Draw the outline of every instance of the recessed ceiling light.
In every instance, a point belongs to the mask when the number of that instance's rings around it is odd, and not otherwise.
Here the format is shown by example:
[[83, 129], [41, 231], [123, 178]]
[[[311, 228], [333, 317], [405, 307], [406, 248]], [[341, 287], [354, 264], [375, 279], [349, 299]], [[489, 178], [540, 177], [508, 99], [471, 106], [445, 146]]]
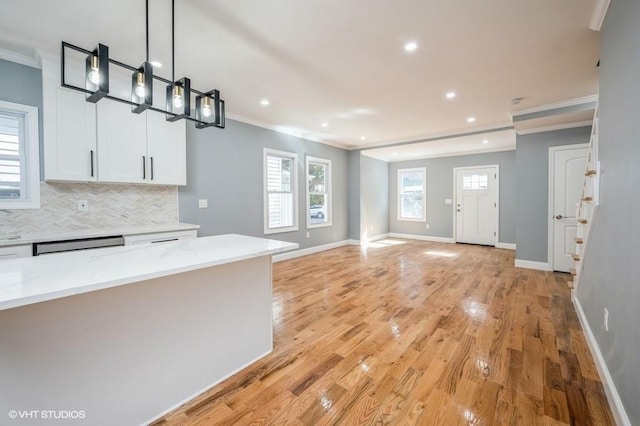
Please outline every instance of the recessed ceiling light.
[[405, 51], [409, 52], [413, 52], [418, 49], [417, 48], [418, 46], [416, 42], [407, 42], [404, 47]]
[[360, 139], [364, 141], [365, 139], [366, 141], [366, 137], [365, 136], [361, 136]]
[[468, 123], [472, 123], [476, 121], [476, 118], [474, 117], [468, 117], [467, 120]]
[[158, 61], [150, 61], [151, 65], [155, 68], [160, 68], [162, 67], [162, 63]]
[[326, 122], [324, 122], [320, 125], [322, 125], [322, 127], [328, 127], [328, 123]]
[[446, 96], [447, 99], [452, 99], [456, 97], [456, 93], [453, 91], [449, 91], [451, 92], [447, 92], [445, 96]]
[[397, 156], [399, 154], [397, 152], [393, 152], [392, 154], [393, 156]]
[[487, 144], [490, 142], [487, 140], [483, 140], [482, 142], [483, 144]]
[[265, 99], [263, 99], [260, 101], [261, 105], [266, 106], [268, 106], [270, 104], [269, 100]]

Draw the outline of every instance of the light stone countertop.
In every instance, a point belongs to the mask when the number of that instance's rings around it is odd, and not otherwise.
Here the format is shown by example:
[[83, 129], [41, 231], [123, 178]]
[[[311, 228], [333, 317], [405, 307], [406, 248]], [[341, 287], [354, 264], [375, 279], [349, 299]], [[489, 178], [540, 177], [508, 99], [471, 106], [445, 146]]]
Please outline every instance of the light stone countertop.
[[[0, 247], [5, 246], [28, 244], [51, 241], [61, 241], [66, 240], [121, 235], [133, 235], [148, 234], [164, 232], [195, 230], [200, 229], [199, 225], [184, 223], [174, 223], [172, 224], [158, 224], [135, 226], [130, 226], [103, 228], [96, 228], [72, 230], [61, 232], [26, 233], [22, 236], [19, 232], [4, 235], [0, 231]], [[7, 239], [6, 237], [17, 233], [21, 238], [13, 239]]]
[[68, 252], [32, 257], [4, 260], [0, 269], [0, 310], [4, 310], [60, 298], [128, 284], [133, 284], [140, 281], [253, 258], [277, 253], [298, 248], [298, 244], [234, 234], [223, 235], [173, 241], [155, 245], [134, 245]]

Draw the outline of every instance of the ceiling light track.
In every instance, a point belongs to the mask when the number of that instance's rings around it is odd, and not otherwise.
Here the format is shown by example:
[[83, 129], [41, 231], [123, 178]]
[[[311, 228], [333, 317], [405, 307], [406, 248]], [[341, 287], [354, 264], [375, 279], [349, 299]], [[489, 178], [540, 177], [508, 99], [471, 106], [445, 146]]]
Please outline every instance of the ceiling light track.
[[[108, 45], [99, 44], [93, 52], [63, 41], [61, 45], [61, 86], [85, 93], [87, 102], [95, 103], [104, 98], [109, 99], [130, 105], [133, 113], [140, 113], [147, 110], [166, 114], [166, 121], [174, 121], [182, 119], [195, 122], [197, 128], [215, 127], [220, 128], [225, 128], [225, 101], [221, 99], [219, 90], [214, 89], [206, 92], [202, 92], [191, 88], [190, 79], [186, 77], [176, 80], [175, 75], [175, 0], [172, 0], [172, 81], [153, 74], [153, 67], [149, 60], [149, 1], [145, 0], [146, 12], [146, 58], [142, 65], [137, 68], [110, 58]], [[115, 96], [109, 94], [109, 73], [110, 65], [116, 66], [132, 72], [131, 99], [126, 99]], [[66, 82], [67, 53], [69, 49], [86, 55], [85, 66], [85, 87], [80, 87]], [[153, 106], [153, 80], [166, 84], [166, 101], [164, 109]], [[195, 117], [192, 116], [191, 105], [191, 97], [195, 95]]]

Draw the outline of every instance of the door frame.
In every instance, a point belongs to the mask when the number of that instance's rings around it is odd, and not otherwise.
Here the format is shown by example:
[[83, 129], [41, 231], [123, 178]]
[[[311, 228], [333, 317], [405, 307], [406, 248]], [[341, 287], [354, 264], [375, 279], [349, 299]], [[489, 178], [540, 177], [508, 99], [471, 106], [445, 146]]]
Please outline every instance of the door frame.
[[584, 143], [582, 144], [575, 144], [549, 147], [548, 174], [548, 237], [547, 244], [548, 248], [547, 259], [547, 263], [549, 271], [554, 271], [554, 214], [555, 216], [554, 207], [555, 189], [554, 185], [555, 177], [555, 165], [554, 156], [556, 152], [566, 150], [589, 148], [589, 143]]
[[496, 200], [495, 231], [496, 235], [495, 236], [494, 247], [498, 245], [499, 241], [499, 228], [500, 220], [499, 222], [500, 199], [499, 195], [500, 193], [499, 189], [500, 187], [499, 183], [500, 181], [499, 164], [491, 164], [487, 165], [470, 166], [458, 167], [453, 167], [453, 202], [452, 206], [453, 228], [453, 239], [456, 244], [457, 242], [457, 216], [456, 212], [457, 200], [457, 171], [482, 168], [495, 168], [496, 172]]

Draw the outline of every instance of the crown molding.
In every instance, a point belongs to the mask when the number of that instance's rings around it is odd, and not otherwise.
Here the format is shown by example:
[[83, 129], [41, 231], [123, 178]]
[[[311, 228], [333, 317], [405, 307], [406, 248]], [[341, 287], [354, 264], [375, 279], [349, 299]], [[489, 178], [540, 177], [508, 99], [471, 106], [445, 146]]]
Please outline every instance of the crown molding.
[[578, 105], [585, 104], [593, 102], [597, 102], [598, 98], [598, 94], [588, 96], [566, 100], [525, 109], [513, 111], [511, 114], [512, 119], [517, 116], [540, 112], [545, 111]]
[[421, 136], [416, 136], [412, 137], [373, 143], [365, 145], [351, 145], [345, 149], [352, 150], [362, 150], [412, 144], [424, 142], [428, 142], [445, 139], [477, 135], [507, 130], [514, 130], [513, 122], [505, 122], [487, 126], [479, 127], [456, 133], [446, 132]]
[[31, 67], [41, 69], [41, 62], [38, 56], [34, 50], [31, 54], [24, 53], [20, 53], [1, 47], [0, 48], [0, 59], [24, 65]]
[[517, 135], [525, 135], [544, 132], [559, 130], [574, 128], [590, 126], [594, 123], [591, 119], [587, 121], [582, 121], [570, 123], [566, 123], [547, 126], [537, 127], [520, 130], [516, 130]]
[[324, 140], [305, 135], [303, 131], [291, 130], [287, 129], [282, 126], [278, 126], [272, 125], [251, 119], [243, 116], [227, 113], [226, 116], [229, 119], [265, 129], [311, 141], [346, 150], [353, 149], [352, 147], [347, 145], [336, 142]]
[[609, 7], [611, 0], [596, 0], [596, 4], [593, 12], [589, 26], [589, 29], [596, 31], [600, 31], [602, 25]]

